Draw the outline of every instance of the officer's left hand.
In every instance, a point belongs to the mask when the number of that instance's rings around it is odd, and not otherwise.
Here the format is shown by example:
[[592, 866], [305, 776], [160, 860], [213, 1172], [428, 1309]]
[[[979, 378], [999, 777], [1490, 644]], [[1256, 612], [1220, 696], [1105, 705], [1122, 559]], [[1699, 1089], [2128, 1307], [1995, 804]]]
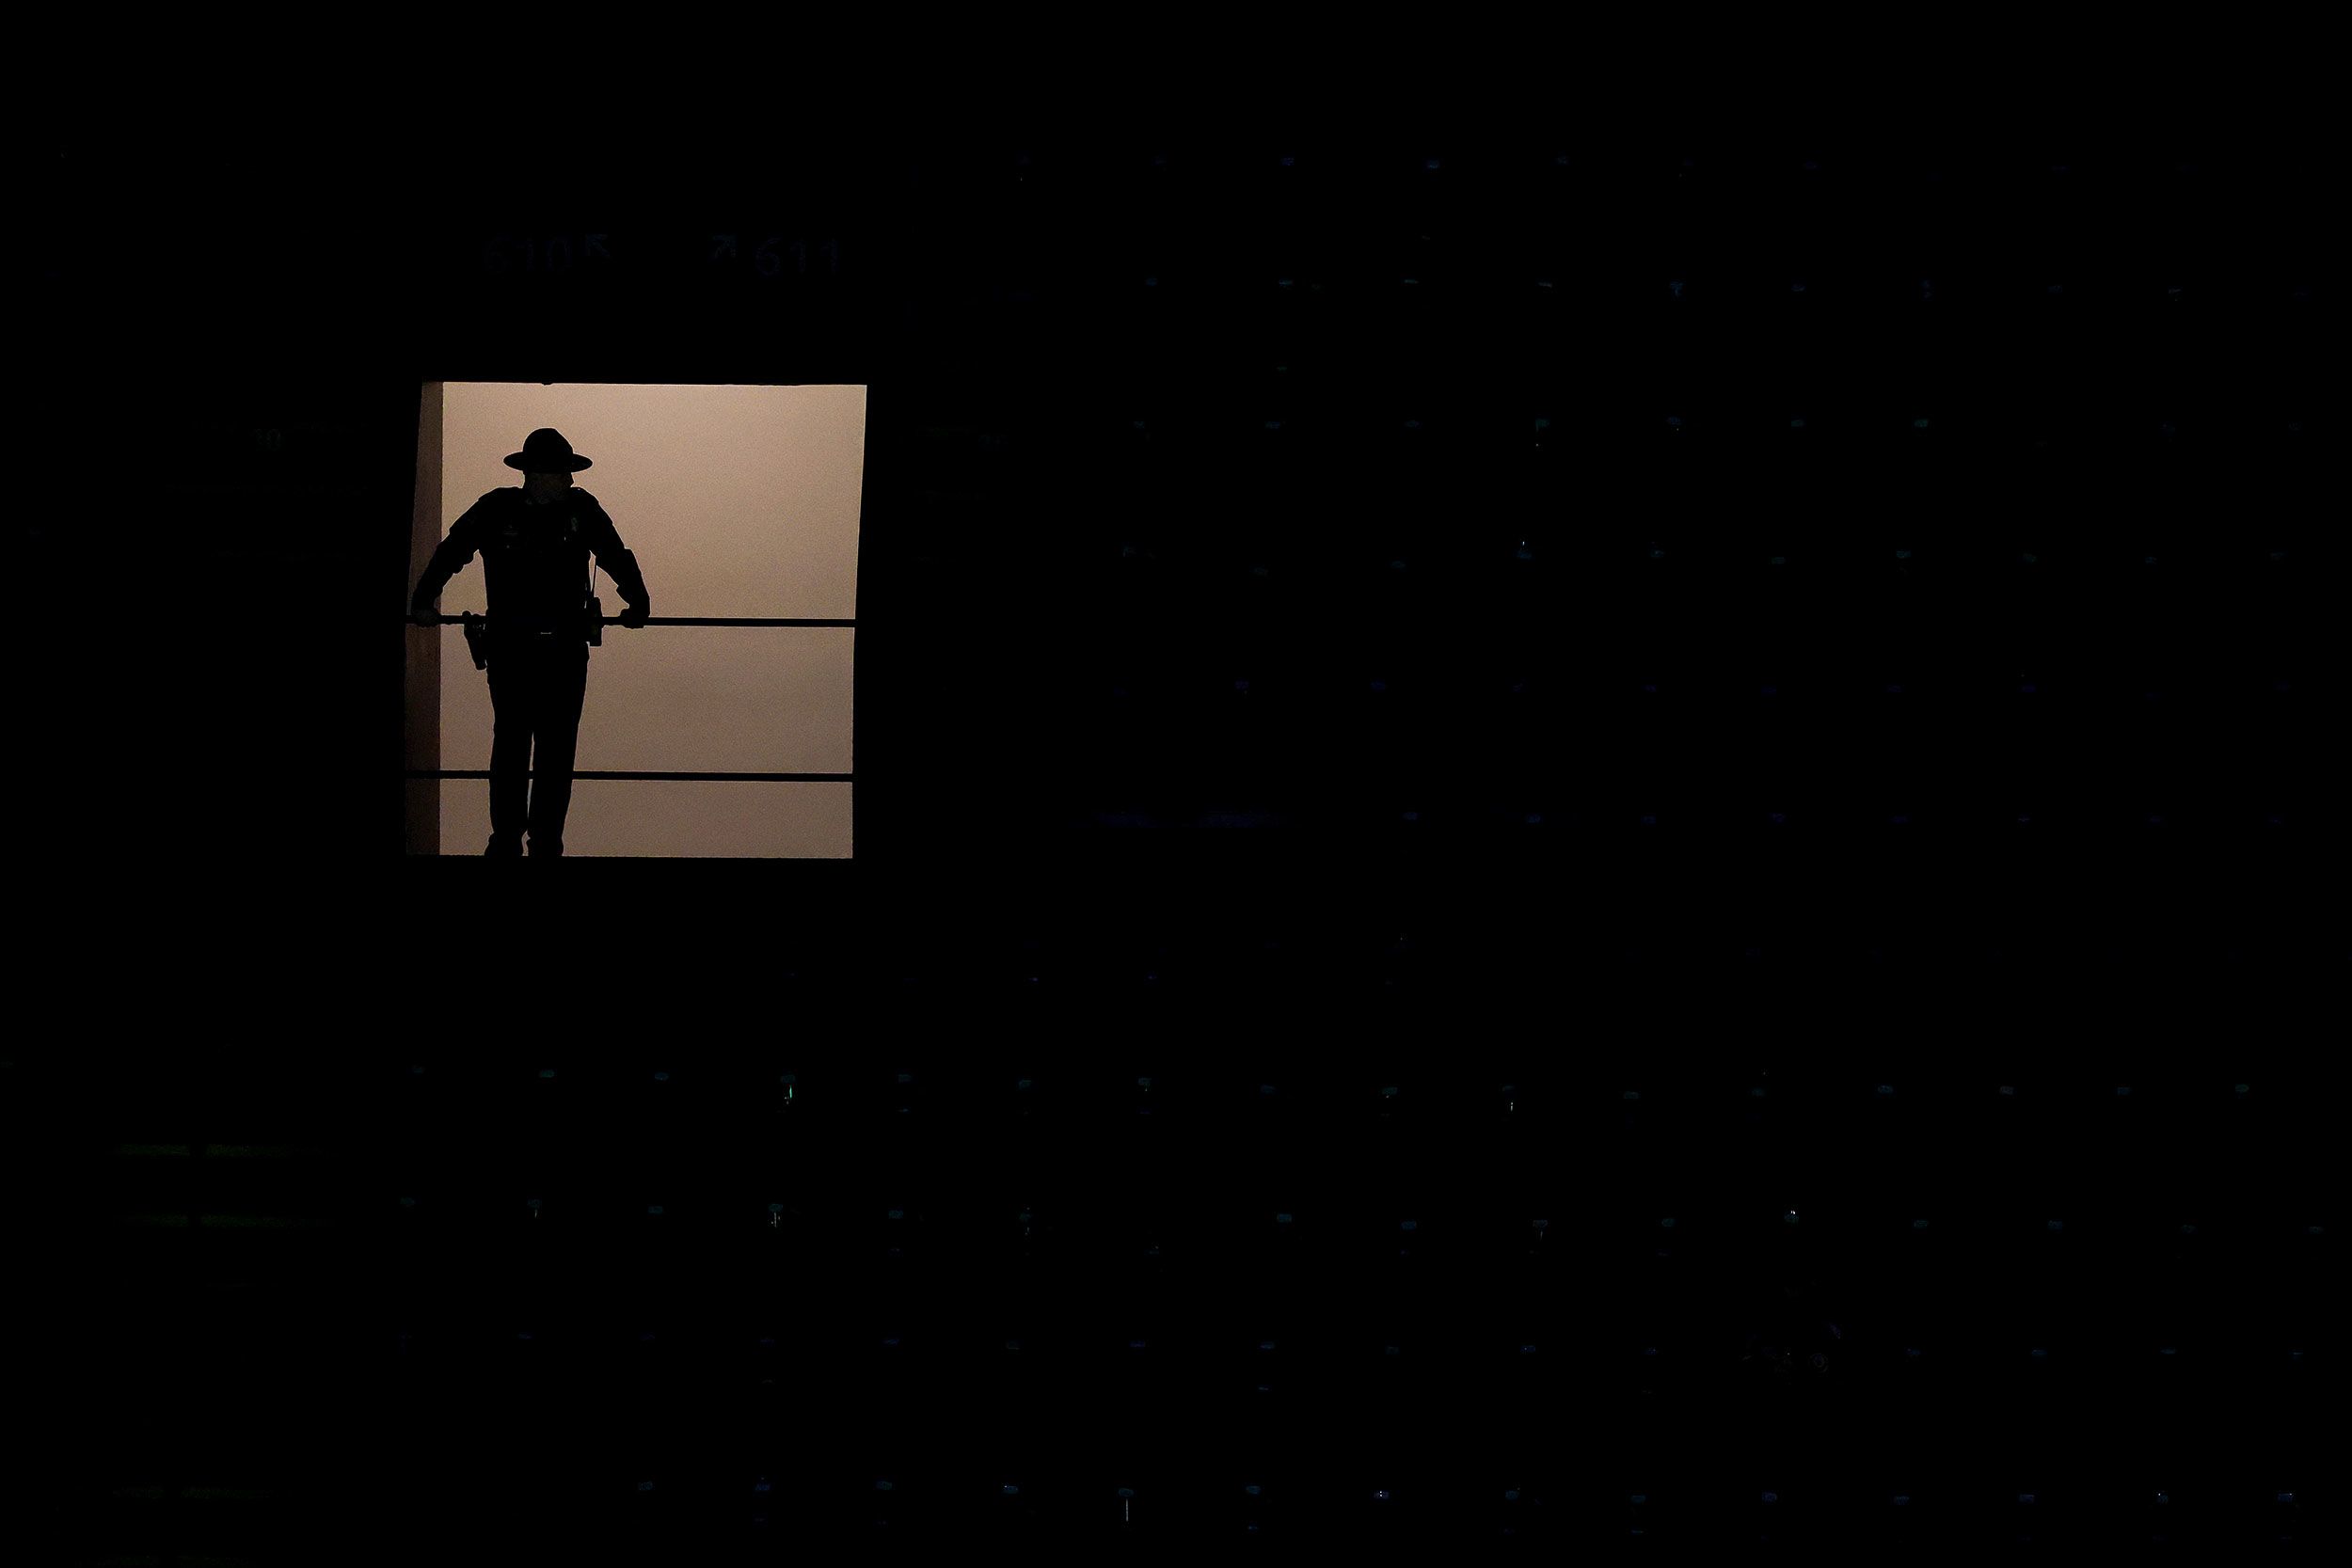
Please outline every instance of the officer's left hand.
[[649, 617], [646, 610], [632, 606], [625, 608], [617, 619], [620, 625], [627, 627], [642, 627], [646, 625]]

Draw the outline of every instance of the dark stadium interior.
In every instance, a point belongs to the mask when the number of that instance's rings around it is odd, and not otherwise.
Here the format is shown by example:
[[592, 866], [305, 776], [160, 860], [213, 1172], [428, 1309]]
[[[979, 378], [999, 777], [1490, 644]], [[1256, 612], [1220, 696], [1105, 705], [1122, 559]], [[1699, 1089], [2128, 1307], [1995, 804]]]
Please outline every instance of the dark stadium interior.
[[[1094, 1552], [1263, 1540], [1411, 1551], [1806, 1547], [2265, 1556], [2330, 1536], [2343, 1493], [2318, 1426], [2341, 1402], [2335, 1160], [2344, 963], [2327, 624], [2342, 598], [2341, 253], [2323, 243], [2332, 171], [2309, 145], [2153, 126], [1996, 136], [1758, 121], [1744, 133], [1343, 135], [930, 132], [806, 145], [741, 136], [691, 162], [621, 136], [507, 135], [462, 178], [463, 134], [344, 148], [55, 122], [16, 150], [43, 274], [28, 450], [53, 491], [16, 524], [28, 663], [20, 963], [39, 1003], [0, 1050], [0, 1105], [25, 1166], [20, 1348], [56, 1400], [11, 1515], [27, 1564], [745, 1563], [884, 1540]], [[856, 635], [855, 853], [836, 860], [416, 855], [404, 835], [401, 700], [421, 388], [440, 381], [850, 384], [868, 388]]]

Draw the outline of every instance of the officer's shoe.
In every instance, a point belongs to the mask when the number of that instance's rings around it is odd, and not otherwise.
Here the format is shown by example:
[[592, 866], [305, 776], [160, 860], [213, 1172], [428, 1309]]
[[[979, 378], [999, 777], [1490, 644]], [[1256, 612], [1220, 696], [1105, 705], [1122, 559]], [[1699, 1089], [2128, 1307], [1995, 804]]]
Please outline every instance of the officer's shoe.
[[484, 852], [489, 858], [521, 858], [523, 851], [520, 845], [513, 841], [502, 840], [494, 833]]

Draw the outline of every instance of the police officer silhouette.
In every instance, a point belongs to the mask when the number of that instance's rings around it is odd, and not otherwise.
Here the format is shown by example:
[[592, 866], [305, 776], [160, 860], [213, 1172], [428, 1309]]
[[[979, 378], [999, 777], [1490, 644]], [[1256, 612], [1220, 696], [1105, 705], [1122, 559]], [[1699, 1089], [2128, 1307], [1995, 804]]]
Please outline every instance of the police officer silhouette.
[[[574, 486], [573, 474], [591, 467], [554, 428], [532, 431], [521, 451], [502, 460], [525, 475], [523, 486], [491, 489], [458, 517], [433, 555], [412, 595], [409, 617], [421, 625], [438, 625], [436, 602], [445, 583], [479, 551], [483, 558], [488, 613], [483, 638], [495, 717], [490, 784], [492, 831], [486, 856], [519, 857], [526, 829], [532, 856], [561, 856], [589, 657], [589, 556], [612, 577], [627, 604], [618, 624], [637, 628], [646, 625], [650, 601], [639, 566], [594, 495]], [[536, 741], [536, 788], [530, 787]]]

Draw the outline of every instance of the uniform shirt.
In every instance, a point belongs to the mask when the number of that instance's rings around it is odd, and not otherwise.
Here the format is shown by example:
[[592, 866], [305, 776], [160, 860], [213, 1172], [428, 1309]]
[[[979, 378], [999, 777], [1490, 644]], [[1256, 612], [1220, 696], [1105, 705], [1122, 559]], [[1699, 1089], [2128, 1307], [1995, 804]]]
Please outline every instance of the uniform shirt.
[[612, 523], [592, 493], [574, 487], [545, 506], [531, 502], [523, 486], [496, 488], [483, 495], [453, 524], [431, 558], [412, 597], [411, 613], [429, 611], [447, 581], [478, 553], [482, 554], [491, 630], [518, 633], [557, 632], [557, 640], [587, 641], [582, 607], [588, 592], [590, 554], [612, 578], [627, 605], [648, 610], [650, 598], [632, 553], [625, 547]]

